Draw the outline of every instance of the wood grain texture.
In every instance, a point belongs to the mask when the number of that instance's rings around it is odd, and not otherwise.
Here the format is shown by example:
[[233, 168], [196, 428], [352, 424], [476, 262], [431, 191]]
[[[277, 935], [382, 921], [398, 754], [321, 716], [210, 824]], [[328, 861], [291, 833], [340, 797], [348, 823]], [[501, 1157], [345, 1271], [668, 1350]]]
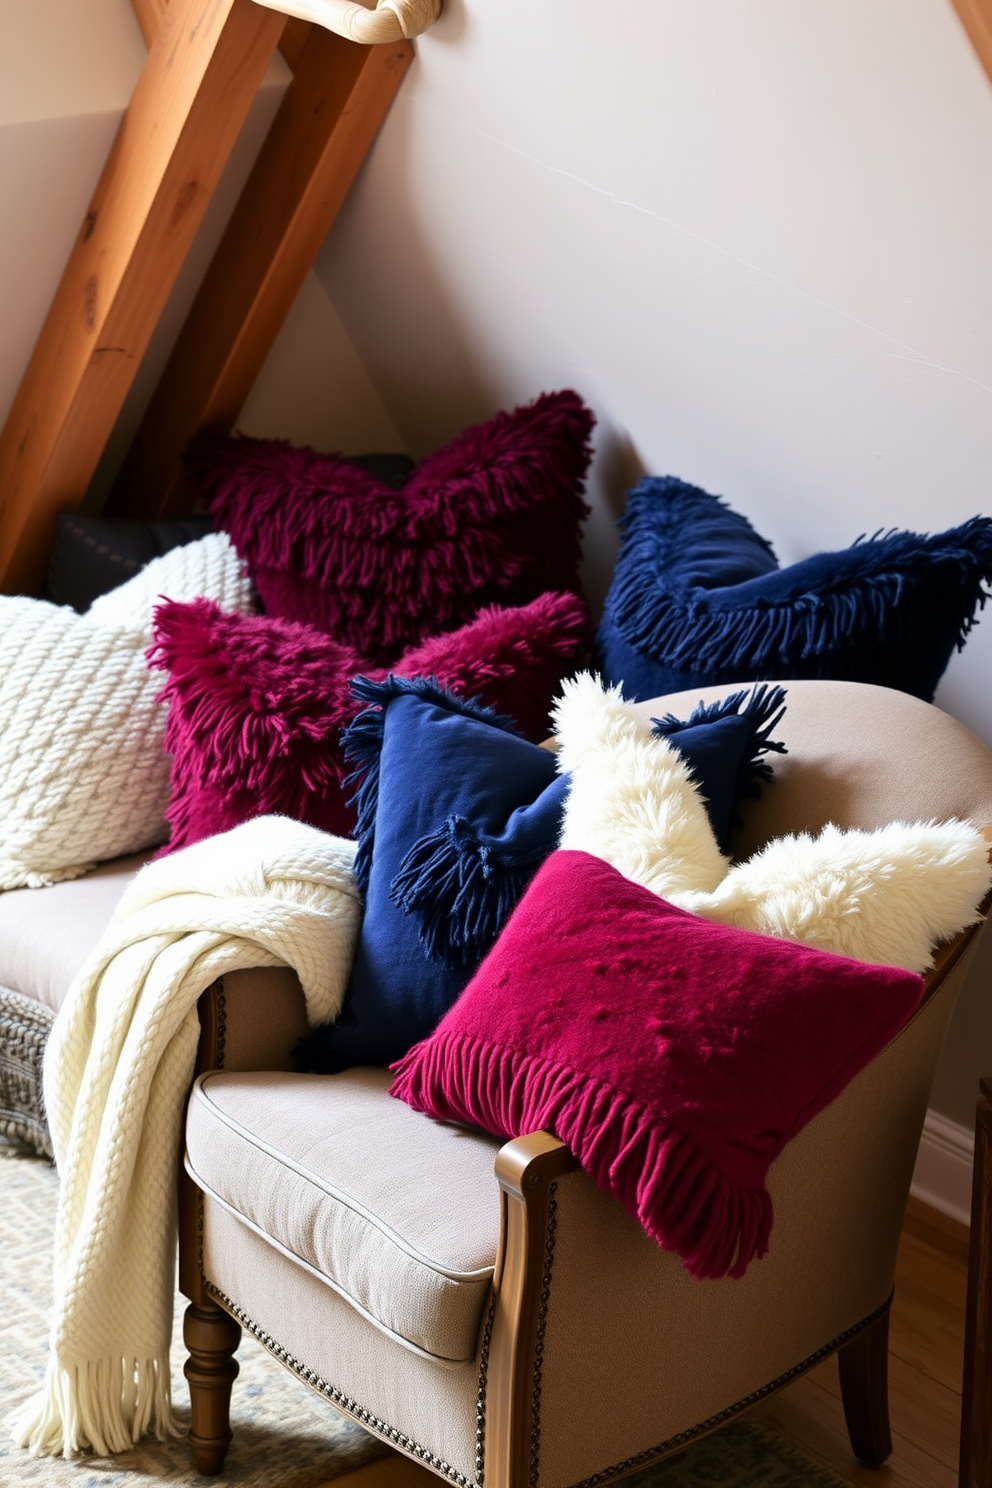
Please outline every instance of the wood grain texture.
[[147, 518], [180, 515], [189, 509], [189, 499], [179, 480], [181, 454], [197, 430], [230, 431], [312, 263], [370, 147], [414, 54], [410, 42], [364, 48], [315, 26], [298, 61], [295, 74], [106, 504], [107, 514]]
[[992, 0], [952, 0], [955, 9], [991, 82], [992, 80]]
[[131, 0], [132, 7], [142, 32], [147, 47], [151, 47], [157, 35], [164, 16], [168, 0]]
[[249, 0], [171, 0], [132, 96], [0, 439], [0, 591], [36, 593], [45, 572], [55, 513], [76, 508], [82, 499], [224, 164], [280, 37], [286, 18]]

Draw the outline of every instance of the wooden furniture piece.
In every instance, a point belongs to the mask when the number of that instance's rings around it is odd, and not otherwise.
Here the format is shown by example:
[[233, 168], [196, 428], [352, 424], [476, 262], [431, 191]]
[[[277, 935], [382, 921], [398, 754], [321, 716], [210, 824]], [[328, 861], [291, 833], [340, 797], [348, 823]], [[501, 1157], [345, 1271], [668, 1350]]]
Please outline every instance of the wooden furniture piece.
[[[290, 1050], [305, 1027], [302, 995], [291, 973], [272, 971], [265, 990], [226, 978], [201, 1000], [200, 1070], [189, 1104], [181, 1211], [180, 1284], [188, 1299], [193, 1452], [199, 1472], [219, 1472], [229, 1438], [228, 1407], [239, 1328], [247, 1328], [322, 1398], [458, 1488], [560, 1488], [610, 1480], [682, 1449], [836, 1352], [852, 1452], [877, 1468], [891, 1451], [886, 1381], [888, 1315], [900, 1231], [931, 1082], [954, 1003], [984, 924], [975, 925], [940, 950], [921, 1011], [784, 1150], [768, 1174], [776, 1214], [770, 1252], [739, 1281], [696, 1282], [578, 1169], [559, 1140], [538, 1131], [506, 1144], [458, 1126], [429, 1121], [389, 1098], [387, 1071], [358, 1069], [327, 1077], [294, 1074]], [[895, 819], [992, 819], [992, 754], [941, 710], [891, 690], [819, 681], [789, 682], [789, 749], [762, 801], [746, 804], [732, 851], [747, 857], [772, 836], [836, 824], [869, 829]], [[651, 716], [699, 702], [698, 690], [642, 705]]]
[[55, 514], [79, 506], [272, 54], [282, 39], [294, 76], [109, 504], [111, 511], [152, 516], [168, 510], [182, 446], [198, 428], [230, 429], [413, 57], [411, 41], [365, 46], [246, 0], [134, 0], [149, 52], [0, 439], [0, 591], [36, 593], [43, 581]]
[[960, 1488], [992, 1488], [992, 1077], [981, 1080], [976, 1119], [965, 1338], [959, 1477]]

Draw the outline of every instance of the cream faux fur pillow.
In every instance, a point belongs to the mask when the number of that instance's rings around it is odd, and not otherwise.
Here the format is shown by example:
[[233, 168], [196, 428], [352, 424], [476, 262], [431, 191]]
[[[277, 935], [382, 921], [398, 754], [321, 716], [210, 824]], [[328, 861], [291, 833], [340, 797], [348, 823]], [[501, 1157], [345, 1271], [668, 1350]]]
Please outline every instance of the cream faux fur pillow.
[[750, 859], [733, 867], [718, 854], [705, 809], [685, 771], [672, 764], [673, 749], [623, 699], [619, 688], [607, 690], [586, 673], [566, 684], [554, 712], [560, 769], [573, 772], [559, 846], [584, 849], [611, 862], [624, 875], [704, 918], [804, 943], [863, 961], [923, 972], [931, 966], [934, 947], [978, 919], [977, 910], [992, 881], [988, 842], [977, 828], [967, 822], [895, 823], [873, 831], [841, 830], [829, 824], [816, 838], [801, 833], [774, 840]]
[[145, 665], [152, 611], [159, 595], [186, 601], [203, 594], [242, 614], [254, 608], [253, 590], [226, 535], [213, 534], [159, 557], [127, 583], [96, 601], [86, 615], [30, 597], [0, 597], [0, 888], [36, 887], [81, 875], [102, 860], [153, 847], [167, 835], [163, 815], [169, 792], [169, 762], [162, 745], [166, 711], [155, 702], [162, 680]]

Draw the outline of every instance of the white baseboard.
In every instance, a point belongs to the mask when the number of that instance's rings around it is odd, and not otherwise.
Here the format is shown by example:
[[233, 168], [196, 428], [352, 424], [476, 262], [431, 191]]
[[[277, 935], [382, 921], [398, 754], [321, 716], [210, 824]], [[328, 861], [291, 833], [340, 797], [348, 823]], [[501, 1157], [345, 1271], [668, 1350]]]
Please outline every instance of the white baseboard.
[[915, 1197], [954, 1219], [967, 1225], [970, 1219], [974, 1136], [972, 1132], [930, 1108], [927, 1113], [914, 1171], [911, 1192]]

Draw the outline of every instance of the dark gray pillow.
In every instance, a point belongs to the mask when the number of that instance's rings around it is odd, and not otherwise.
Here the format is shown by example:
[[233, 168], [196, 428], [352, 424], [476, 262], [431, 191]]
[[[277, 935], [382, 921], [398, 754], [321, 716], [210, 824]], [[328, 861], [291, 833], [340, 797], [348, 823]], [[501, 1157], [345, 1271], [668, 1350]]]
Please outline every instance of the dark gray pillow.
[[62, 513], [56, 519], [56, 534], [43, 598], [60, 605], [69, 605], [81, 614], [98, 597], [130, 579], [151, 560], [177, 547], [194, 541], [213, 531], [213, 521], [207, 516], [164, 521], [149, 521], [88, 517], [73, 513]]

